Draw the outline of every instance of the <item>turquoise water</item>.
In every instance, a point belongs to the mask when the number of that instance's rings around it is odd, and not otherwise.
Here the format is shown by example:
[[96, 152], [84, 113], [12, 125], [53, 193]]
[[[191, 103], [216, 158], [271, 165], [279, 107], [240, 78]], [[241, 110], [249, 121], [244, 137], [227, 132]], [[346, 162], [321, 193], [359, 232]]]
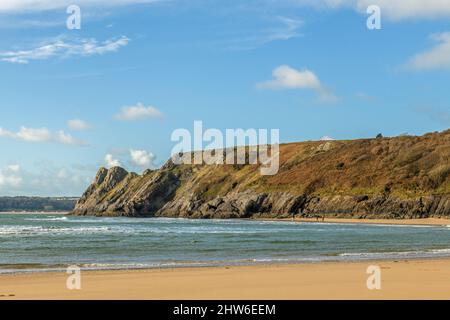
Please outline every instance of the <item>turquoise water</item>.
[[380, 259], [426, 258], [450, 256], [450, 226], [402, 226], [311, 223], [275, 222], [235, 220], [197, 220], [154, 218], [143, 219], [127, 218], [72, 217], [59, 214], [15, 214], [0, 214], [0, 273], [42, 270], [63, 270], [69, 265], [77, 265], [86, 269], [152, 268], [269, 263], [294, 263], [349, 260]]

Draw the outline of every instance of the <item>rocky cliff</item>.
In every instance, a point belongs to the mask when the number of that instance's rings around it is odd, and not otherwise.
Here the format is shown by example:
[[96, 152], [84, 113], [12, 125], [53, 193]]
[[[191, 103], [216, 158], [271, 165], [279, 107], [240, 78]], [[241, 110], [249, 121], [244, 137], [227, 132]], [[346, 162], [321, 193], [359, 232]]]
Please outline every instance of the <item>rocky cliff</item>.
[[171, 159], [159, 170], [148, 170], [141, 175], [130, 173], [119, 167], [109, 169], [101, 168], [93, 183], [79, 200], [72, 214], [81, 215], [149, 217], [148, 216], [204, 218], [231, 218], [309, 216], [325, 215], [336, 217], [373, 218], [413, 218], [450, 216], [450, 130], [439, 133], [431, 133], [420, 137], [410, 136], [345, 141], [307, 142], [280, 145], [280, 172], [273, 176], [261, 176], [257, 165], [174, 165]]

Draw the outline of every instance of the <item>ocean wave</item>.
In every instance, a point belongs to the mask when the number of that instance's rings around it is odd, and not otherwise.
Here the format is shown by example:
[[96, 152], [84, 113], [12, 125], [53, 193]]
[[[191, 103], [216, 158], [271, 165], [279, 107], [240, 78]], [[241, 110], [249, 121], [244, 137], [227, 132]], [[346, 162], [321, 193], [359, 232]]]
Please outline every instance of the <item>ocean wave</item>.
[[318, 256], [307, 256], [303, 257], [281, 258], [255, 258], [250, 261], [256, 264], [280, 264], [301, 263], [308, 263], [319, 262], [330, 261], [334, 260], [334, 259], [330, 257]]
[[140, 262], [130, 263], [87, 263], [82, 265], [81, 268], [84, 270], [116, 270], [139, 269], [172, 268], [204, 267], [211, 266], [218, 266], [223, 265], [234, 264], [237, 262], [229, 261], [191, 261], [187, 262], [183, 261], [175, 261], [171, 262], [154, 262], [144, 263]]
[[[62, 234], [108, 233], [114, 234], [141, 235], [160, 234], [193, 235], [197, 234], [226, 235], [242, 235], [249, 236], [279, 232], [298, 232], [298, 229], [284, 229], [280, 228], [274, 229], [255, 228], [251, 229], [243, 227], [235, 228], [220, 226], [179, 226], [139, 225], [116, 225], [112, 223], [102, 225], [98, 224], [96, 225], [66, 226], [68, 225], [61, 226], [57, 225], [47, 226], [24, 225], [4, 226], [0, 226], [0, 236], [17, 235]], [[51, 222], [63, 221], [67, 220], [51, 220]], [[47, 221], [42, 219], [38, 221]]]
[[450, 255], [450, 248], [444, 248], [442, 249], [431, 249], [412, 251], [401, 251], [379, 252], [365, 252], [345, 253], [341, 253], [336, 256], [343, 257], [358, 257], [365, 258], [400, 257], [417, 257], [440, 256], [446, 256]]
[[65, 217], [53, 217], [35, 218], [26, 218], [23, 220], [28, 221], [67, 221], [68, 219], [68, 218], [64, 216]]
[[53, 227], [31, 226], [11, 226], [7, 227], [3, 226], [4, 227], [0, 227], [0, 236], [23, 235], [57, 234], [81, 234], [100, 233], [109, 232], [111, 228], [105, 227], [86, 227], [64, 228]]
[[348, 253], [341, 253], [336, 256], [345, 257], [372, 257], [381, 256], [396, 255], [400, 256], [409, 255], [416, 255], [421, 253], [421, 251], [406, 251], [402, 252], [368, 252]]
[[450, 255], [450, 248], [446, 248], [444, 249], [431, 249], [430, 251], [434, 253], [449, 253]]
[[440, 227], [437, 225], [423, 225], [405, 224], [386, 224], [371, 223], [367, 224], [362, 224], [360, 225], [369, 226], [384, 227], [403, 228], [433, 228]]

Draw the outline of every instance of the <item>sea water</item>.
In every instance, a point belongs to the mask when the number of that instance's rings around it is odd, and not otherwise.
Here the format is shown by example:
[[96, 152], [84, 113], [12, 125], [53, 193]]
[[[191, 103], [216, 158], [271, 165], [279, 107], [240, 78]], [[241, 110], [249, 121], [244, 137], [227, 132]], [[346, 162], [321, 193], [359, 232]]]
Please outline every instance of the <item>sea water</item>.
[[215, 220], [199, 220], [156, 218], [113, 218], [68, 216], [60, 214], [2, 213], [0, 217], [0, 273], [64, 270], [68, 265], [76, 265], [84, 269], [170, 268], [175, 267], [214, 266], [285, 263], [302, 263], [332, 261], [348, 261], [352, 260], [434, 258], [450, 256], [450, 228], [445, 226], [368, 225], [364, 224], [329, 223], [304, 223], [283, 221]]

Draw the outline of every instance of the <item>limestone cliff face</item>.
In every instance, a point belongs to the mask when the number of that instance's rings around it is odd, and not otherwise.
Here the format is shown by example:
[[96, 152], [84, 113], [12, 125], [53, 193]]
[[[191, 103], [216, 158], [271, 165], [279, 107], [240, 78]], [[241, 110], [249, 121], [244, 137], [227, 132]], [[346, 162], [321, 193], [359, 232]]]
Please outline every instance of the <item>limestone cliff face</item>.
[[325, 215], [339, 217], [378, 218], [410, 218], [450, 216], [450, 131], [429, 134], [419, 137], [403, 137], [346, 141], [308, 142], [280, 145], [280, 169], [278, 175], [261, 177], [258, 165], [174, 165], [170, 160], [160, 169], [154, 171], [148, 170], [142, 175], [128, 172], [122, 168], [100, 169], [93, 183], [79, 200], [72, 214], [79, 215], [120, 216], [151, 216], [205, 218], [231, 218], [309, 216]]

